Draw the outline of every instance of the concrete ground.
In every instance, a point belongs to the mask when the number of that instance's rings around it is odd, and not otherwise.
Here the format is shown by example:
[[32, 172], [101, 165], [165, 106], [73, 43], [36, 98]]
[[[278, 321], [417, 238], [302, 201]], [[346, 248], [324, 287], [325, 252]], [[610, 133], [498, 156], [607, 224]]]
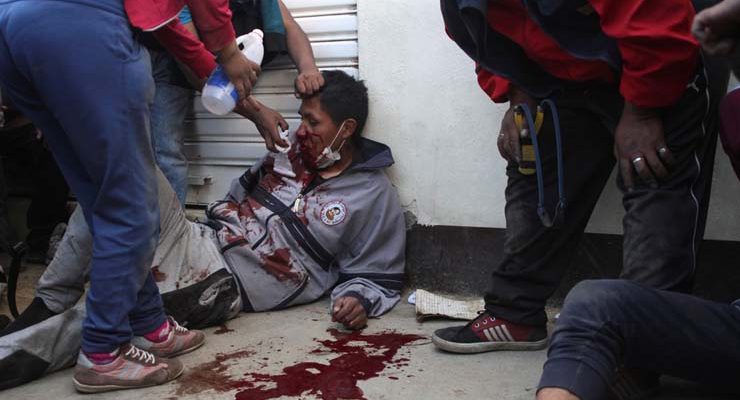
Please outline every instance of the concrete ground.
[[[429, 337], [435, 329], [457, 323], [452, 321], [428, 321], [420, 324], [415, 320], [414, 307], [404, 301], [387, 315], [370, 321], [369, 327], [362, 332], [349, 335], [335, 330], [341, 328], [329, 320], [327, 299], [315, 303], [283, 311], [243, 315], [221, 327], [208, 329], [206, 346], [181, 358], [186, 367], [184, 375], [178, 380], [164, 386], [83, 396], [76, 393], [72, 385], [72, 369], [63, 370], [31, 383], [0, 393], [2, 399], [121, 399], [233, 399], [240, 400], [284, 398], [319, 399], [512, 399], [533, 399], [537, 382], [547, 352], [504, 352], [473, 355], [456, 355], [439, 352], [430, 342]], [[694, 385], [672, 381], [659, 399], [730, 399], [726, 397], [703, 394]], [[29, 266], [21, 275], [19, 306], [22, 310], [33, 297], [33, 284], [43, 270], [42, 266]], [[7, 314], [7, 305], [2, 301], [0, 312]]]

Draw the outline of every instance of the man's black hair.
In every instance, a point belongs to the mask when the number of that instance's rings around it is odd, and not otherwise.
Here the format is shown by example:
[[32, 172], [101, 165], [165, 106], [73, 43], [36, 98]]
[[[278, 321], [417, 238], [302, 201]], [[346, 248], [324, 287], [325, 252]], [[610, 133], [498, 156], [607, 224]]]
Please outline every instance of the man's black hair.
[[338, 126], [345, 120], [351, 118], [357, 120], [357, 126], [352, 137], [360, 137], [367, 119], [368, 113], [368, 99], [367, 88], [363, 82], [355, 79], [343, 71], [338, 70], [322, 71], [325, 82], [320, 93], [319, 98], [320, 103], [323, 110], [328, 113], [334, 123]]

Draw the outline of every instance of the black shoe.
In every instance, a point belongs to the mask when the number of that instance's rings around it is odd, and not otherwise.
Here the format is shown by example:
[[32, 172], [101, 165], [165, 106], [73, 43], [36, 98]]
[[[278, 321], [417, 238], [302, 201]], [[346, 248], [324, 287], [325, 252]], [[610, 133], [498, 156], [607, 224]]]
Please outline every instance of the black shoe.
[[30, 305], [12, 322], [5, 327], [0, 333], [0, 337], [5, 336], [28, 327], [39, 323], [57, 314], [52, 312], [45, 304], [41, 298], [35, 297]]
[[452, 327], [436, 330], [432, 337], [432, 342], [439, 348], [448, 352], [461, 353], [477, 353], [501, 350], [539, 350], [547, 347], [547, 331], [545, 326], [533, 326], [517, 324], [493, 316], [487, 312], [483, 312], [474, 320], [463, 326]]

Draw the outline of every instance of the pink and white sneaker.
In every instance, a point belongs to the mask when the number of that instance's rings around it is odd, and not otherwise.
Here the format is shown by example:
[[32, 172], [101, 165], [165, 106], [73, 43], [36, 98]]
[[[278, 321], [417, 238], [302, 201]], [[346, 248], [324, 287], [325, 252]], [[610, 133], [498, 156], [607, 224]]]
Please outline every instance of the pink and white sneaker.
[[111, 362], [103, 364], [97, 364], [81, 351], [78, 357], [77, 364], [75, 368], [73, 380], [75, 388], [81, 393], [96, 393], [114, 390], [139, 388], [160, 385], [175, 379], [181, 375], [184, 369], [183, 364], [178, 360], [157, 357], [130, 344], [120, 347]]
[[132, 344], [159, 357], [171, 358], [194, 351], [205, 343], [205, 335], [202, 331], [196, 330], [190, 330], [178, 324], [172, 317], [168, 317], [167, 322], [169, 326], [162, 329], [157, 338], [148, 338], [144, 336], [135, 336], [132, 340]]

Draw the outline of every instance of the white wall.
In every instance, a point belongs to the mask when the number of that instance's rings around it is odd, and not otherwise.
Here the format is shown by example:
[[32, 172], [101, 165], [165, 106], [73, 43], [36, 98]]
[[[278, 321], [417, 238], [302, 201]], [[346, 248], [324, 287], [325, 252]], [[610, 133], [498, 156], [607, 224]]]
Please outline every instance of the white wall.
[[[505, 107], [493, 104], [476, 84], [473, 63], [445, 34], [438, 0], [358, 0], [360, 74], [369, 87], [371, 117], [366, 128], [366, 135], [384, 142], [392, 147], [396, 161], [390, 175], [398, 188], [404, 206], [416, 215], [420, 224], [486, 227], [505, 227], [504, 209], [505, 165], [496, 148], [496, 136]], [[740, 188], [724, 156], [719, 152], [706, 238], [722, 240], [740, 240]], [[609, 183], [587, 230], [600, 233], [621, 233], [622, 200], [613, 184]]]

